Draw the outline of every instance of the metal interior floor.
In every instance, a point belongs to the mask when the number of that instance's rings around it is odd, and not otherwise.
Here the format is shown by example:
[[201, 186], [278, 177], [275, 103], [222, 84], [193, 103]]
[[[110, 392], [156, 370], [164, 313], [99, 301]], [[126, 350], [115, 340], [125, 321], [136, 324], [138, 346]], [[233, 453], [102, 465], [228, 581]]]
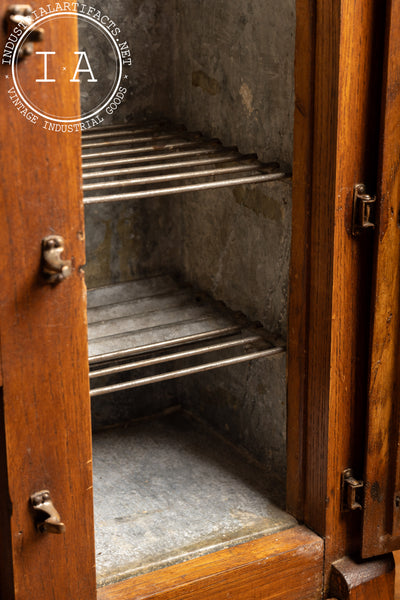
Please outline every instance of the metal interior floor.
[[94, 475], [94, 499], [96, 534], [96, 557], [97, 579], [100, 586], [192, 558], [264, 535], [294, 526], [296, 521], [278, 506], [283, 500], [284, 486], [278, 478], [273, 482], [260, 465], [187, 414], [180, 411], [162, 417], [141, 420], [124, 427], [108, 429], [94, 434], [93, 445]]

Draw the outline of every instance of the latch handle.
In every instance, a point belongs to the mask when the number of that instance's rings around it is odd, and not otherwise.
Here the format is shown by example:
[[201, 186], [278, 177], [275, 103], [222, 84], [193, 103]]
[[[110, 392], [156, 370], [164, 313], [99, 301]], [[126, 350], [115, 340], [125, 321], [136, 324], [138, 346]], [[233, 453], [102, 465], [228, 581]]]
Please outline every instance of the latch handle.
[[353, 197], [353, 208], [352, 231], [352, 236], [358, 236], [363, 230], [374, 228], [375, 224], [372, 220], [372, 213], [373, 207], [376, 201], [376, 196], [372, 196], [366, 193], [366, 186], [363, 184], [358, 184], [354, 186]]
[[46, 236], [42, 241], [42, 274], [47, 283], [58, 283], [69, 277], [72, 272], [72, 264], [70, 260], [65, 260], [61, 258], [61, 255], [64, 251], [64, 239], [58, 235]]
[[[10, 35], [15, 27], [19, 27], [23, 31], [32, 25], [34, 21], [32, 16], [33, 10], [29, 4], [13, 4], [7, 7], [4, 22], [4, 28], [7, 35]], [[33, 44], [39, 42], [43, 41], [44, 34], [44, 30], [40, 28], [31, 30], [21, 45], [18, 52], [17, 60], [23, 60], [24, 58], [33, 54], [34, 48]]]
[[42, 533], [48, 533], [61, 534], [65, 532], [65, 526], [62, 522], [59, 514], [53, 505], [49, 490], [43, 490], [34, 494], [30, 498], [31, 504], [36, 515], [36, 528]]
[[355, 478], [351, 468], [346, 468], [341, 475], [341, 511], [363, 510], [362, 491], [363, 493], [364, 482]]

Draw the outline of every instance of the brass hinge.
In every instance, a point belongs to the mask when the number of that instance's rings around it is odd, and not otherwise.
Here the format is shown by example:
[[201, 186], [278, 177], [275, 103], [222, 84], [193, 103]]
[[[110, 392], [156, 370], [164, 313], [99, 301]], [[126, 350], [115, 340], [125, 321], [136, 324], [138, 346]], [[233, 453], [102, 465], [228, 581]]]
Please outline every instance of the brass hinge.
[[363, 231], [367, 229], [372, 229], [375, 227], [373, 210], [376, 200], [376, 196], [372, 196], [366, 193], [366, 186], [363, 184], [358, 184], [354, 186], [353, 197], [353, 206], [352, 229], [352, 236], [358, 236]]
[[350, 468], [346, 468], [341, 475], [341, 511], [348, 511], [360, 509], [361, 511], [363, 507], [363, 492], [364, 482], [355, 478], [353, 474], [353, 470]]

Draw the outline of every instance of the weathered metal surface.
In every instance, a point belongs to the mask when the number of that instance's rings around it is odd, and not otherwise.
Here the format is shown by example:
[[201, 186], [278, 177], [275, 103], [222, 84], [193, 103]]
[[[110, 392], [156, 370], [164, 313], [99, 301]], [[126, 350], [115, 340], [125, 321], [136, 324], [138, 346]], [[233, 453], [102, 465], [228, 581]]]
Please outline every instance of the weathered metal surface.
[[[237, 145], [242, 153], [256, 152], [262, 161], [279, 161], [290, 170], [292, 158], [293, 70], [295, 15], [295, 0], [284, 0], [277, 11], [273, 1], [206, 0], [199, 2], [176, 0], [132, 0], [128, 12], [126, 0], [111, 3], [107, 0], [102, 5], [129, 34], [134, 62], [128, 84], [127, 100], [114, 115], [114, 119], [164, 116], [211, 137], [219, 137], [225, 145]], [[178, 273], [234, 310], [241, 310], [251, 321], [258, 321], [278, 338], [285, 339], [291, 208], [291, 185], [286, 182], [274, 182], [174, 196], [86, 207], [87, 262], [86, 273], [88, 284], [93, 287], [165, 272]], [[120, 393], [115, 399], [93, 398], [93, 413], [96, 426], [138, 416], [159, 410], [175, 402], [194, 407], [234, 441], [247, 447], [273, 471], [285, 469], [286, 365], [284, 356], [276, 356], [183, 380]], [[109, 168], [136, 167], [133, 156], [95, 159]], [[199, 148], [181, 148], [181, 159], [193, 159]], [[165, 160], [177, 159], [177, 152]]]
[[96, 558], [98, 583], [101, 585], [188, 559], [266, 534], [276, 532], [294, 525], [296, 521], [277, 506], [283, 499], [283, 482], [276, 478], [268, 478], [260, 466], [197, 422], [178, 413], [163, 418], [139, 421], [129, 427], [98, 432], [94, 437], [94, 484], [96, 531]]

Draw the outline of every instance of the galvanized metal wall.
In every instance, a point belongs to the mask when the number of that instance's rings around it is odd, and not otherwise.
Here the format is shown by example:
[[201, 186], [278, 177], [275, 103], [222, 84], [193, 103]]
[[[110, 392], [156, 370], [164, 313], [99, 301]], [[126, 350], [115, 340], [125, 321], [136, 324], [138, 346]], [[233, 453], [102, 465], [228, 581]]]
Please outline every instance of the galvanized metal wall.
[[[292, 155], [292, 136], [295, 5], [294, 0], [284, 0], [278, 4], [272, 0], [138, 0], [107, 1], [101, 5], [128, 34], [134, 62], [129, 81], [129, 99], [115, 115], [114, 120], [162, 115], [222, 140], [227, 145], [238, 145], [241, 152], [257, 152], [264, 161], [277, 160], [290, 170]], [[182, 277], [252, 319], [260, 321], [274, 336], [285, 338], [290, 237], [291, 187], [286, 181], [211, 192], [86, 208], [86, 227], [88, 262], [85, 273], [90, 287], [164, 271], [179, 273]], [[242, 444], [274, 471], [284, 471], [286, 386], [285, 359], [275, 357], [158, 387], [143, 392], [136, 390], [131, 402], [126, 398], [116, 411], [121, 419], [141, 414], [146, 409], [155, 411], [173, 403], [181, 403], [203, 416], [235, 441]], [[96, 407], [100, 424], [105, 414], [112, 418], [113, 410], [109, 399]], [[98, 53], [99, 66], [105, 57]], [[83, 44], [86, 33], [82, 28], [81, 39]]]

